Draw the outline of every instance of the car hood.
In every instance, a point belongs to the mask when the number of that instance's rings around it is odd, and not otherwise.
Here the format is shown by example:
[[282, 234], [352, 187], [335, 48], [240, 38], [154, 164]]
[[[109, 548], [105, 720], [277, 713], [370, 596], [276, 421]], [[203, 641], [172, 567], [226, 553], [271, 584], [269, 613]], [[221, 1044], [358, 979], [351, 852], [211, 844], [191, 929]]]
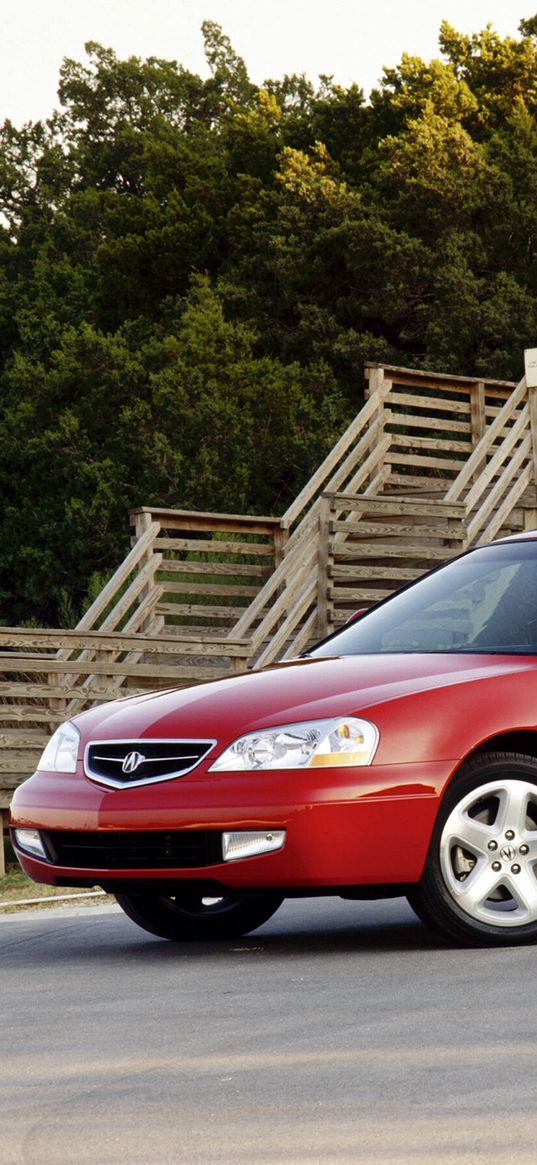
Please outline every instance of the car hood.
[[224, 746], [244, 733], [279, 724], [340, 715], [360, 714], [424, 693], [441, 693], [445, 702], [446, 689], [464, 688], [463, 699], [467, 700], [468, 686], [533, 668], [528, 658], [485, 655], [413, 654], [395, 654], [302, 659], [209, 683], [121, 700], [93, 709], [78, 716], [76, 722], [86, 740], [92, 738], [119, 739], [153, 737], [213, 738]]

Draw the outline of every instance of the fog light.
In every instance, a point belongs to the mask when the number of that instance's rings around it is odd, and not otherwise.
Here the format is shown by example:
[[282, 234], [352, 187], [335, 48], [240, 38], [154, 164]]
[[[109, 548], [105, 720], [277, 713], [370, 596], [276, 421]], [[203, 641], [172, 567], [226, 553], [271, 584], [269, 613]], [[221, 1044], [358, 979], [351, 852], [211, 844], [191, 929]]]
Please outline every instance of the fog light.
[[45, 860], [48, 860], [48, 856], [43, 845], [39, 832], [32, 829], [14, 829], [14, 836], [16, 844], [21, 850]]
[[281, 849], [285, 842], [285, 830], [263, 832], [247, 831], [224, 832], [222, 836], [223, 852], [224, 861], [260, 855]]

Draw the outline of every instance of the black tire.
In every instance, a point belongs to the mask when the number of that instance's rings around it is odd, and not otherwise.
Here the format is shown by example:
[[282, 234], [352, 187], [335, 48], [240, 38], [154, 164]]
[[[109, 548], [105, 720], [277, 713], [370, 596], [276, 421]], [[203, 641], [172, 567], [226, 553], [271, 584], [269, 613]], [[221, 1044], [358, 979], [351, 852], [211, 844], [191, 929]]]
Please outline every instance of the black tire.
[[434, 829], [421, 881], [407, 895], [409, 903], [420, 919], [449, 938], [468, 946], [509, 946], [537, 941], [537, 759], [522, 754], [503, 752], [477, 754], [463, 765], [445, 794]]
[[219, 898], [210, 898], [199, 891], [181, 887], [175, 895], [163, 896], [156, 893], [121, 893], [114, 896], [125, 913], [136, 923], [151, 934], [174, 941], [203, 941], [222, 940], [239, 937], [259, 927], [273, 915], [283, 901], [281, 896], [269, 894], [258, 897], [244, 898], [230, 894]]

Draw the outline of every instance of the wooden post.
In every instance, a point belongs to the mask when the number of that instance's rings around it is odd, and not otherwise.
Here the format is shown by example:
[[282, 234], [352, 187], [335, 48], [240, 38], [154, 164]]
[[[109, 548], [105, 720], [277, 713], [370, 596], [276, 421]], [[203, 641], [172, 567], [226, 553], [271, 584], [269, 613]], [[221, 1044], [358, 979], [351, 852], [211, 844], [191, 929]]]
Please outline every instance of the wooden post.
[[[474, 449], [485, 435], [486, 431], [485, 392], [485, 385], [483, 381], [479, 381], [472, 384], [470, 390], [471, 418], [471, 431], [472, 449]], [[477, 480], [483, 467], [483, 463], [476, 467], [473, 480]]]
[[537, 487], [537, 388], [528, 388], [527, 391], [530, 419], [530, 423], [532, 440], [533, 466], [533, 477], [535, 486]]
[[289, 528], [283, 524], [274, 528], [274, 570], [278, 567], [282, 561], [284, 556], [286, 546], [289, 539]]
[[[137, 541], [149, 530], [154, 520], [150, 512], [143, 511], [134, 513], [133, 520], [135, 531], [135, 537]], [[141, 634], [159, 633], [165, 625], [165, 619], [161, 617], [156, 621], [153, 611], [148, 618], [144, 619], [137, 630]], [[155, 573], [153, 573], [152, 581], [145, 586], [140, 594], [139, 603], [141, 607], [156, 587]], [[156, 565], [155, 546], [151, 546], [140, 561], [139, 571], [152, 562]]]
[[[55, 672], [50, 672], [47, 677], [48, 685], [51, 693], [48, 699], [48, 705], [51, 712], [66, 714], [66, 700], [62, 697], [55, 698], [53, 694], [56, 688], [60, 686], [62, 682], [62, 677], [61, 673]], [[51, 718], [49, 729], [52, 734], [57, 729], [58, 723], [56, 718]]]
[[4, 840], [4, 830], [7, 828], [8, 812], [5, 808], [0, 808], [0, 838], [1, 842], [0, 847], [0, 877], [4, 877], [6, 873], [5, 851]]
[[[391, 381], [385, 380], [385, 369], [381, 366], [373, 366], [368, 369], [369, 395], [376, 403], [375, 415], [370, 424], [370, 455], [385, 443], [385, 438], [389, 439], [391, 435], [386, 433], [386, 420], [385, 397], [391, 386]], [[388, 444], [383, 456], [381, 464], [377, 469], [375, 479], [381, 475], [382, 486], [388, 480], [391, 472], [391, 465], [384, 459], [390, 448]], [[350, 491], [355, 492], [353, 485], [349, 485]], [[364, 483], [366, 489], [371, 483], [370, 481]]]
[[483, 381], [479, 381], [472, 384], [470, 391], [471, 415], [471, 432], [472, 446], [474, 449], [481, 439], [485, 434], [486, 428], [485, 399], [485, 385]]
[[317, 568], [318, 572], [317, 581], [317, 633], [320, 638], [325, 637], [332, 629], [331, 613], [328, 598], [329, 574], [329, 564], [331, 557], [331, 544], [330, 523], [334, 506], [333, 495], [324, 495], [320, 498], [318, 557]]

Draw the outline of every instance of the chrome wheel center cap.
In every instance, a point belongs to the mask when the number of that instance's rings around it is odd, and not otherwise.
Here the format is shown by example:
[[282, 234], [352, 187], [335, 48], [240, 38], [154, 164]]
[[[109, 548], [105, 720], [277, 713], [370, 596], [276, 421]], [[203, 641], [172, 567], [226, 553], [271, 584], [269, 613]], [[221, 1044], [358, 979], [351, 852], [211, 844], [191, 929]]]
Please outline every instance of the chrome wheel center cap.
[[512, 862], [517, 855], [517, 850], [514, 846], [510, 845], [506, 845], [501, 848], [500, 852], [500, 856], [504, 862]]

